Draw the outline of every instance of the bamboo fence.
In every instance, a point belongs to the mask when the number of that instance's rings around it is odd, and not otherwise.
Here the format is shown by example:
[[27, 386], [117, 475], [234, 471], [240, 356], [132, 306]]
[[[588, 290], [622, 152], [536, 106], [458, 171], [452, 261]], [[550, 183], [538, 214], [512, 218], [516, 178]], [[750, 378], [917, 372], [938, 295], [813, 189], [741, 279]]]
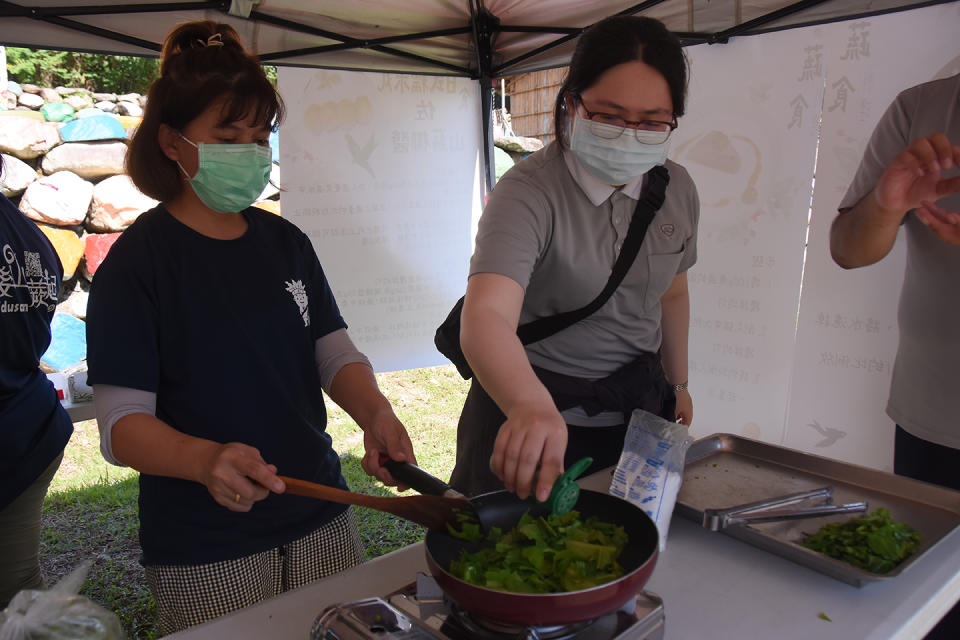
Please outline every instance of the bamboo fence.
[[553, 140], [553, 111], [556, 96], [568, 69], [564, 67], [517, 75], [507, 79], [507, 89], [510, 99], [510, 113], [513, 132], [519, 136], [538, 138], [546, 144]]

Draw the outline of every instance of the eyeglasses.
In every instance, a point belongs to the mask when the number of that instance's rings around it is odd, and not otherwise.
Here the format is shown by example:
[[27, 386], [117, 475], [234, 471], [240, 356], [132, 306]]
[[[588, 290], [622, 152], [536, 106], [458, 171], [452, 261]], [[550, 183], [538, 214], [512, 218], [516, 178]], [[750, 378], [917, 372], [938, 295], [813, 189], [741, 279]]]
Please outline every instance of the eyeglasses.
[[628, 126], [639, 143], [654, 145], [664, 143], [678, 124], [675, 117], [669, 122], [653, 120], [633, 121], [627, 121], [615, 115], [589, 111], [583, 103], [582, 98], [577, 96], [580, 105], [583, 109], [590, 124], [590, 130], [594, 135], [606, 139], [615, 139], [621, 136]]

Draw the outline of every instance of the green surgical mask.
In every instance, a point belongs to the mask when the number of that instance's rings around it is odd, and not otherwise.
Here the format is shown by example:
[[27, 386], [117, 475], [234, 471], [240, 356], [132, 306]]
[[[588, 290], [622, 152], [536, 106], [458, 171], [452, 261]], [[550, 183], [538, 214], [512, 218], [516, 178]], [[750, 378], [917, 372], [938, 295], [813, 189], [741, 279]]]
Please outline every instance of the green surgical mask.
[[177, 161], [178, 166], [187, 178], [198, 198], [210, 209], [220, 212], [239, 212], [250, 206], [262, 192], [269, 180], [272, 166], [272, 156], [270, 147], [256, 144], [218, 144], [194, 143], [181, 134], [181, 138], [198, 149], [198, 169], [192, 179]]

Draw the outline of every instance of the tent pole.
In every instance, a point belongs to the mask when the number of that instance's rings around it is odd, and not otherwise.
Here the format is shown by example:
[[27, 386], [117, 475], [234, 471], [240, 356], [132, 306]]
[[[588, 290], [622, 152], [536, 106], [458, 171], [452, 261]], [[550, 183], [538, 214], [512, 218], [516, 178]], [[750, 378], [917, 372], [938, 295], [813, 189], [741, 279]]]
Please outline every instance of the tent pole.
[[483, 131], [484, 169], [486, 192], [492, 191], [495, 180], [492, 110], [493, 78], [492, 74], [493, 64], [494, 41], [498, 32], [500, 20], [484, 7], [483, 0], [470, 0], [470, 11], [477, 56], [478, 76], [480, 87], [481, 110]]
[[493, 110], [493, 92], [492, 88], [493, 82], [489, 76], [484, 75], [479, 78], [481, 96], [481, 107], [483, 127], [484, 172], [487, 194], [493, 189], [495, 184], [494, 149], [494, 129], [492, 120]]

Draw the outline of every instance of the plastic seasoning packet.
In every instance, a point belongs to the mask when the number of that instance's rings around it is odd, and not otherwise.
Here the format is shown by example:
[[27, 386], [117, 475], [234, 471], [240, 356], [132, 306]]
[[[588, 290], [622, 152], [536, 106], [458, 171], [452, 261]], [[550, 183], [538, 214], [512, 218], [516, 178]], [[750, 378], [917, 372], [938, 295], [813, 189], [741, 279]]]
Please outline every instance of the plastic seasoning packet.
[[121, 640], [125, 638], [119, 619], [116, 615], [78, 593], [92, 564], [87, 560], [72, 571], [49, 590], [24, 589], [17, 593], [7, 607], [0, 612], [0, 640]]
[[625, 499], [644, 510], [654, 521], [658, 527], [660, 552], [665, 549], [670, 520], [682, 480], [686, 452], [693, 440], [685, 425], [669, 421], [648, 412], [637, 409], [632, 413], [622, 453], [613, 477], [609, 491], [612, 495]]

